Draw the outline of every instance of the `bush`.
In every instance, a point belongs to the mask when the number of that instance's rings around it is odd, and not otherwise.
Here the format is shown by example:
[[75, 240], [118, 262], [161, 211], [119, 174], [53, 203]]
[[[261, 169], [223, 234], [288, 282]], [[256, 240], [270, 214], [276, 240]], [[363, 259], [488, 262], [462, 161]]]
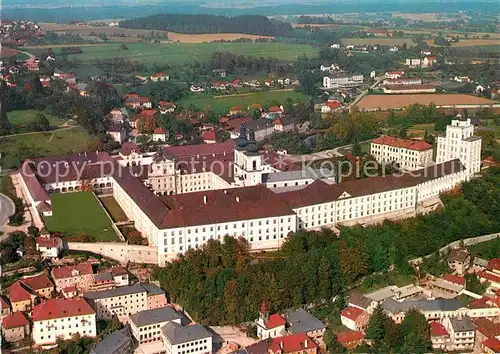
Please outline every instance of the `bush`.
[[66, 237], [66, 240], [70, 242], [95, 242], [97, 241], [95, 237], [93, 235], [87, 234], [82, 234], [84, 233], [78, 235], [74, 235]]

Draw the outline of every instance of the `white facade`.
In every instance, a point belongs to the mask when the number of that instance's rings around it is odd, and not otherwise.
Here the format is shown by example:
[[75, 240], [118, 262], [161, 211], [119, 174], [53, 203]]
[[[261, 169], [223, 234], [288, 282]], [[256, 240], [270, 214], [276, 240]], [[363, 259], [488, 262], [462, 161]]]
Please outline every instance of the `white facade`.
[[364, 80], [363, 75], [341, 75], [333, 77], [325, 76], [323, 79], [323, 87], [328, 89], [343, 88], [355, 87], [363, 84]]
[[[450, 337], [450, 343], [446, 349], [456, 351], [471, 350], [474, 348], [475, 340], [475, 331], [474, 327], [466, 328], [465, 329], [455, 328], [452, 323], [455, 319], [445, 318], [443, 321], [443, 325], [449, 333]], [[459, 317], [458, 320], [462, 321], [466, 320]]]
[[55, 344], [57, 339], [60, 338], [64, 340], [71, 340], [76, 333], [82, 337], [89, 337], [93, 338], [96, 337], [96, 314], [90, 314], [88, 315], [84, 315], [60, 318], [33, 322], [33, 326], [32, 335], [35, 345], [44, 345]]
[[397, 162], [401, 168], [407, 170], [418, 170], [432, 164], [432, 157], [433, 151], [431, 145], [429, 149], [421, 150], [416, 150], [404, 147], [403, 146], [399, 147], [372, 142], [370, 145], [370, 154], [380, 163], [390, 163]]
[[98, 319], [111, 319], [115, 313], [118, 317], [125, 316], [129, 316], [138, 312], [143, 311], [148, 309], [147, 302], [147, 291], [139, 286], [130, 286], [129, 289], [122, 287], [116, 289], [84, 293], [84, 298], [88, 299], [89, 302], [96, 313]]
[[[169, 323], [163, 328], [173, 325], [183, 332], [186, 332], [192, 329], [193, 332], [197, 331], [196, 335], [183, 334], [179, 336], [181, 340], [175, 340], [171, 339], [164, 333], [162, 333], [162, 337], [165, 349], [166, 349], [166, 354], [208, 354], [212, 353], [212, 338], [209, 332], [204, 329], [200, 330], [201, 325], [197, 324], [189, 326], [182, 327], [178, 324]], [[188, 340], [191, 336], [194, 340]], [[206, 333], [199, 333], [203, 331]], [[165, 332], [164, 328], [163, 332]]]
[[470, 118], [465, 121], [457, 120], [452, 120], [451, 125], [448, 125], [446, 129], [446, 136], [437, 138], [437, 145], [436, 164], [458, 158], [466, 168], [469, 179], [476, 173], [480, 172], [481, 154], [481, 148], [482, 140], [480, 137], [474, 136], [474, 127], [471, 123]]

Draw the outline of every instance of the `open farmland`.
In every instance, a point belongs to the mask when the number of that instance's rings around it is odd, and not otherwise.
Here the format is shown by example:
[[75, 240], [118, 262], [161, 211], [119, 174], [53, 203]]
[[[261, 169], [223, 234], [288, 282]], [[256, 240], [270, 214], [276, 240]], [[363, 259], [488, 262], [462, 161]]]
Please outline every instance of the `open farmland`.
[[240, 106], [245, 109], [250, 105], [255, 103], [267, 106], [275, 104], [283, 104], [288, 97], [294, 102], [306, 102], [309, 100], [309, 96], [299, 92], [289, 91], [266, 91], [262, 92], [259, 92], [247, 94], [222, 97], [215, 98], [211, 96], [203, 95], [198, 96], [192, 95], [179, 101], [185, 108], [192, 105], [201, 110], [208, 106], [209, 106], [218, 114], [227, 114], [232, 106]]
[[[451, 43], [451, 47], [453, 48], [458, 47], [463, 47], [484, 46], [499, 46], [500, 44], [500, 40], [498, 39], [462, 39], [458, 42]], [[426, 41], [429, 46], [434, 46], [439, 47], [439, 45], [434, 44], [434, 40], [428, 40]]]
[[[101, 60], [119, 58], [129, 60], [133, 60], [146, 65], [159, 64], [179, 64], [198, 60], [200, 61], [209, 59], [213, 52], [230, 52], [237, 55], [241, 55], [263, 57], [275, 57], [281, 60], [294, 60], [299, 56], [304, 54], [310, 57], [316, 56], [318, 52], [316, 48], [306, 45], [279, 43], [270, 42], [262, 43], [216, 43], [187, 43], [173, 44], [131, 43], [127, 44], [128, 50], [121, 49], [120, 44], [109, 44], [103, 45], [81, 46], [82, 54], [76, 54], [68, 55], [68, 59], [76, 59], [85, 64], [93, 61], [97, 58]], [[43, 48], [39, 47], [31, 47], [27, 50], [35, 54], [50, 47], [45, 45]], [[57, 54], [61, 49], [53, 51]]]
[[412, 47], [416, 45], [411, 38], [383, 38], [379, 37], [377, 38], [342, 38], [341, 41], [343, 45], [374, 45], [397, 46], [401, 46], [406, 43], [407, 47]]
[[[145, 40], [138, 36], [150, 36], [151, 30], [110, 27], [85, 25], [69, 25], [49, 23], [41, 23], [42, 27], [46, 30], [55, 32], [59, 34], [68, 32], [82, 36], [88, 36], [94, 33], [104, 33], [112, 40], [122, 42], [140, 42]], [[200, 43], [224, 40], [227, 41], [232, 41], [243, 38], [254, 40], [263, 38], [272, 39], [275, 37], [236, 33], [202, 34], [185, 34], [159, 30], [153, 32], [160, 35], [160, 38], [166, 35], [170, 41], [184, 43]]]
[[425, 105], [434, 104], [439, 107], [442, 106], [461, 106], [459, 107], [470, 105], [471, 107], [475, 105], [492, 105], [496, 103], [495, 101], [475, 96], [464, 94], [410, 94], [406, 95], [367, 95], [360, 100], [357, 105], [360, 110], [379, 110], [401, 109], [415, 103]]

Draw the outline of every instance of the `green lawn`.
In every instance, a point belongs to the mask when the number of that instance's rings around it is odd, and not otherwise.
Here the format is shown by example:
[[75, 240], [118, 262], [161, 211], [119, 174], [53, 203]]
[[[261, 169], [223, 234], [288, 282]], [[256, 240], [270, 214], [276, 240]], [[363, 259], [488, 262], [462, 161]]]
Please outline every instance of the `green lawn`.
[[434, 123], [430, 123], [428, 124], [420, 124], [414, 125], [408, 128], [407, 133], [407, 135], [411, 138], [423, 138], [425, 134], [426, 129], [429, 135], [433, 133], [434, 133]]
[[113, 220], [116, 222], [126, 221], [129, 219], [128, 218], [118, 203], [114, 198], [115, 197], [109, 196], [111, 197], [106, 197], [100, 198], [101, 201], [104, 206]]
[[2, 157], [0, 160], [0, 166], [6, 168], [18, 167], [26, 158], [32, 158], [44, 156], [54, 156], [86, 151], [89, 135], [83, 128], [77, 127], [76, 128], [52, 132], [35, 133], [4, 138], [0, 138], [0, 152]]
[[[181, 64], [189, 61], [209, 59], [213, 52], [230, 52], [239, 55], [270, 57], [276, 57], [279, 59], [293, 61], [299, 56], [304, 54], [310, 57], [317, 56], [318, 50], [312, 46], [295, 44], [279, 43], [267, 43], [170, 43], [166, 44], [162, 43], [158, 44], [146, 43], [127, 43], [128, 50], [121, 49], [121, 44], [114, 44], [95, 46], [81, 46], [83, 53], [79, 54], [68, 55], [68, 59], [78, 59], [79, 61], [88, 62], [97, 58], [102, 59], [108, 59], [119, 58], [131, 60], [135, 60], [146, 65], [156, 64]], [[55, 55], [60, 52], [61, 48], [54, 48]], [[37, 49], [30, 49], [32, 53], [37, 54]]]
[[57, 232], [61, 232], [68, 236], [72, 235], [89, 234], [93, 236], [99, 241], [118, 241], [118, 237], [112, 227], [112, 221], [107, 215], [98, 200], [92, 192], [69, 192], [71, 193], [52, 194], [51, 196], [53, 215], [49, 217], [44, 217], [45, 223], [49, 231]]
[[13, 125], [21, 128], [34, 121], [37, 114], [40, 113], [44, 115], [48, 119], [50, 126], [58, 126], [65, 122], [57, 117], [40, 111], [34, 110], [19, 110], [15, 111], [8, 112], [8, 116], [9, 120]]
[[283, 104], [287, 98], [291, 98], [295, 102], [308, 102], [309, 96], [299, 92], [291, 91], [263, 91], [239, 96], [231, 96], [216, 98], [206, 95], [192, 95], [181, 100], [178, 102], [184, 107], [188, 107], [192, 105], [201, 110], [208, 106], [210, 106], [217, 114], [224, 114], [228, 113], [231, 107], [238, 105], [245, 109], [250, 105], [256, 103], [266, 106], [277, 104]]

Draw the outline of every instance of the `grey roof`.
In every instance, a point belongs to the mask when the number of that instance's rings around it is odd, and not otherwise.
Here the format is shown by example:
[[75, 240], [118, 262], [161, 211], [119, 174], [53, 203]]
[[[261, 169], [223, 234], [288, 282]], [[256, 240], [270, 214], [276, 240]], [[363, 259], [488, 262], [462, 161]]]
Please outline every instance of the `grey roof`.
[[129, 344], [130, 346], [129, 354], [133, 352], [131, 348], [131, 338], [126, 327], [125, 329], [118, 330], [114, 332], [110, 335], [106, 337], [101, 341], [91, 350], [90, 354], [102, 354], [125, 353], [121, 349]]
[[148, 295], [158, 295], [165, 294], [165, 291], [157, 286], [153, 284], [147, 283], [141, 283], [141, 286], [147, 291]]
[[367, 298], [374, 301], [378, 302], [394, 296], [396, 291], [398, 290], [398, 286], [389, 286], [385, 287], [364, 295]]
[[334, 177], [335, 175], [334, 171], [325, 168], [319, 169], [306, 168], [306, 169], [295, 171], [288, 171], [271, 173], [267, 173], [262, 175], [262, 182], [265, 183], [281, 182], [293, 180], [308, 179], [319, 180], [321, 179]]
[[487, 267], [488, 262], [489, 261], [482, 258], [476, 257], [475, 257], [473, 261], [473, 264], [476, 265], [483, 267]]
[[270, 345], [271, 345], [272, 341], [271, 339], [265, 339], [267, 340], [262, 340], [258, 342], [244, 348], [244, 352], [242, 353], [237, 353], [240, 354], [268, 354]]
[[455, 332], [475, 331], [475, 328], [470, 318], [466, 316], [460, 319], [455, 317], [456, 318], [450, 318], [450, 322], [452, 327]]
[[299, 309], [292, 312], [287, 315], [286, 318], [288, 325], [288, 331], [292, 334], [302, 333], [306, 333], [311, 331], [320, 330], [325, 328], [324, 324], [315, 317], [303, 309]]
[[368, 309], [372, 302], [372, 300], [364, 296], [361, 292], [357, 291], [352, 291], [349, 296], [349, 300], [348, 301], [349, 303], [364, 309]]
[[468, 141], [468, 142], [480, 140], [483, 139], [479, 136], [471, 136], [468, 138], [464, 139], [464, 141]]
[[198, 340], [207, 338], [211, 338], [212, 336], [202, 325], [198, 324], [183, 327], [179, 324], [175, 322], [169, 322], [164, 326], [162, 328], [162, 332], [172, 345], [175, 345]]
[[389, 298], [380, 303], [383, 309], [391, 313], [395, 314], [397, 313], [408, 312], [413, 309], [425, 311], [455, 311], [461, 308], [464, 308], [465, 306], [462, 302], [456, 299], [442, 299], [442, 298], [431, 300], [415, 300], [400, 302], [391, 298]]
[[113, 281], [113, 277], [112, 276], [110, 273], [98, 273], [100, 274], [95, 274], [94, 277], [95, 281]]
[[181, 318], [179, 315], [172, 307], [168, 306], [169, 307], [164, 307], [142, 311], [134, 314], [130, 317], [132, 322], [138, 327], [140, 327], [169, 321], [180, 320]]
[[93, 299], [100, 299], [133, 294], [138, 293], [145, 293], [146, 289], [139, 284], [134, 284], [136, 285], [119, 287], [114, 289], [108, 290], [88, 292], [84, 293], [83, 296], [84, 298]]
[[448, 262], [453, 261], [459, 261], [464, 262], [467, 258], [469, 256], [469, 252], [467, 250], [463, 249], [452, 249], [449, 255], [448, 254], [447, 260]]
[[251, 129], [254, 131], [258, 131], [272, 127], [274, 127], [274, 123], [272, 120], [264, 118], [260, 118], [262, 119], [253, 120], [246, 123], [243, 125], [248, 129], [246, 130]]

